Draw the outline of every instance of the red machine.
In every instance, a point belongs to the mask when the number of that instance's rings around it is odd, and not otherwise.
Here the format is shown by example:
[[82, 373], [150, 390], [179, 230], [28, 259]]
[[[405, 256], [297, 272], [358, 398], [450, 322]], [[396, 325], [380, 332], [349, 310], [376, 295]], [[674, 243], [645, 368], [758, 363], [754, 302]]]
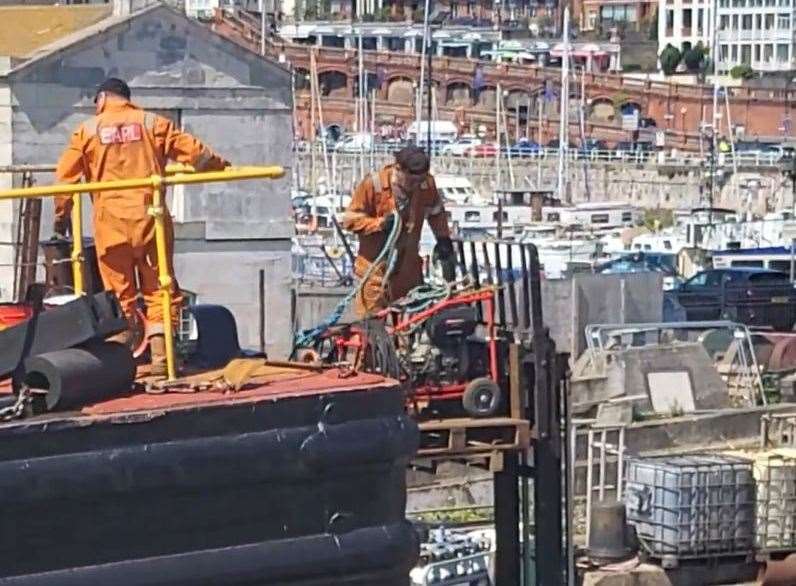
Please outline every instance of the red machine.
[[322, 337], [317, 348], [325, 361], [346, 362], [358, 369], [386, 374], [405, 382], [409, 391], [408, 400], [415, 410], [437, 412], [453, 415], [462, 409], [470, 416], [487, 417], [495, 415], [501, 407], [501, 391], [498, 382], [498, 350], [494, 320], [495, 288], [485, 288], [477, 291], [458, 294], [417, 313], [407, 314], [389, 308], [377, 316], [381, 323], [370, 321], [333, 327]]

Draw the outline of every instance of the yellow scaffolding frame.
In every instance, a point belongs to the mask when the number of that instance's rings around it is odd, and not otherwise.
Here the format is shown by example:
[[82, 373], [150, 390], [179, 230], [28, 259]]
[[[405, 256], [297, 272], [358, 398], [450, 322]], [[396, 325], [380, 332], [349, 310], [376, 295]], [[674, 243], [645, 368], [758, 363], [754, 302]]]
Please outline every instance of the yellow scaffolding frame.
[[79, 295], [84, 293], [82, 266], [83, 260], [81, 194], [130, 189], [151, 188], [153, 192], [153, 201], [148, 213], [154, 217], [159, 279], [164, 315], [164, 332], [168, 380], [176, 380], [176, 371], [174, 349], [174, 325], [171, 319], [172, 296], [171, 291], [172, 279], [169, 271], [164, 216], [165, 208], [162, 190], [170, 186], [269, 178], [276, 179], [284, 176], [285, 170], [280, 166], [258, 166], [230, 167], [222, 171], [206, 172], [195, 172], [190, 166], [171, 165], [166, 168], [166, 176], [154, 175], [142, 178], [72, 184], [52, 185], [0, 190], [0, 200], [51, 197], [62, 195], [71, 195], [73, 199], [72, 218], [73, 247], [71, 257], [75, 292]]

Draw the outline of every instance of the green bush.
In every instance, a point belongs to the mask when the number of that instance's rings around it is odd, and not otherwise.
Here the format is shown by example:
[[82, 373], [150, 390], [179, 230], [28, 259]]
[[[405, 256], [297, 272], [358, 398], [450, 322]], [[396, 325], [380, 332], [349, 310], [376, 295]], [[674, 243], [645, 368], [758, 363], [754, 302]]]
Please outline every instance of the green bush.
[[738, 65], [734, 67], [730, 70], [730, 74], [733, 79], [750, 79], [754, 76], [754, 72], [749, 64], [744, 63]]
[[682, 58], [681, 52], [677, 48], [668, 43], [662, 51], [659, 57], [661, 68], [666, 77], [674, 74]]

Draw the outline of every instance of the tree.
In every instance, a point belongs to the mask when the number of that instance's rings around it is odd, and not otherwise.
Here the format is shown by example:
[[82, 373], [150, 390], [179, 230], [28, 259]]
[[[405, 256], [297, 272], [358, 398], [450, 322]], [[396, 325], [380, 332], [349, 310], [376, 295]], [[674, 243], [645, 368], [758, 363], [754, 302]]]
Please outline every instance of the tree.
[[750, 79], [754, 76], [754, 72], [749, 64], [744, 63], [733, 67], [730, 71], [730, 74], [733, 79]]
[[682, 56], [682, 60], [690, 73], [700, 73], [703, 69], [707, 60], [707, 51], [700, 41], [696, 46], [686, 51]]
[[669, 76], [674, 74], [682, 58], [681, 52], [677, 48], [670, 44], [668, 44], [662, 51], [659, 57], [661, 69], [664, 73], [664, 75]]

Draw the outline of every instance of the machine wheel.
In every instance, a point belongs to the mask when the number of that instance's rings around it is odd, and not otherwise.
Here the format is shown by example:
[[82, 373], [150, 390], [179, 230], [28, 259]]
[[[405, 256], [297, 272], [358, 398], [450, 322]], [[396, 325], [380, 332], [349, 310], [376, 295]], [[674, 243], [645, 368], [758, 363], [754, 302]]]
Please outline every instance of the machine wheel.
[[501, 401], [501, 388], [492, 380], [485, 377], [480, 377], [469, 382], [464, 391], [462, 399], [462, 403], [465, 410], [468, 414], [474, 417], [489, 417], [495, 415], [499, 408]]

